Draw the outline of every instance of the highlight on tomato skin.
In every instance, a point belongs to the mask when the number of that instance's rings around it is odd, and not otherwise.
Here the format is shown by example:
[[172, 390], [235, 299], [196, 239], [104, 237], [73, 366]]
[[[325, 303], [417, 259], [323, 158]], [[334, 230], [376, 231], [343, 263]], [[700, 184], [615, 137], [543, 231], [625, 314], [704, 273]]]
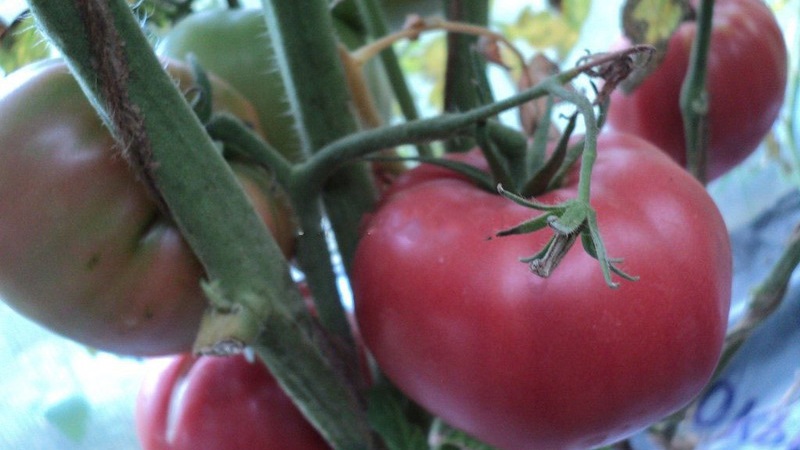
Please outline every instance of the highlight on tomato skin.
[[331, 450], [328, 445], [294, 405], [260, 361], [249, 361], [242, 355], [223, 357], [182, 355], [154, 359], [146, 362], [148, 368], [136, 400], [135, 417], [137, 434], [144, 450], [188, 450], [203, 449], [226, 450]]
[[[159, 210], [119, 154], [112, 138], [62, 60], [47, 60], [25, 67], [4, 78], [0, 98], [0, 220], [0, 297], [17, 312], [68, 338], [97, 349], [128, 355], [160, 355], [190, 350], [207, 300], [199, 284], [205, 273], [173, 223], [160, 215]], [[294, 220], [287, 204], [275, 190], [269, 174], [261, 169], [232, 162], [232, 167], [259, 213], [286, 254], [292, 253], [295, 237]], [[237, 115], [250, 124], [258, 125], [253, 106], [226, 83], [212, 75], [213, 107]], [[191, 92], [192, 78], [188, 66], [172, 61], [164, 63], [183, 91]]]
[[[506, 449], [586, 449], [613, 443], [642, 429], [687, 404], [708, 382], [719, 358], [726, 329], [732, 282], [732, 264], [728, 233], [718, 209], [701, 184], [656, 147], [636, 136], [608, 131], [600, 135], [592, 180], [592, 201], [607, 250], [625, 272], [639, 277], [638, 281], [622, 281], [617, 289], [607, 287], [597, 261], [576, 244], [549, 278], [537, 277], [518, 259], [539, 251], [551, 236], [547, 231], [504, 237], [491, 236], [531, 218], [539, 213], [480, 189], [463, 177], [425, 164], [401, 176], [363, 228], [352, 275], [356, 315], [362, 338], [383, 372], [407, 396], [444, 421], [489, 444]], [[577, 175], [575, 171], [561, 187], [536, 198], [551, 205], [576, 196]]]
[[[712, 180], [725, 174], [756, 150], [775, 122], [784, 101], [788, 74], [788, 54], [783, 34], [770, 8], [762, 0], [716, 0], [715, 5], [711, 41], [707, 60], [708, 120], [708, 146], [707, 179]], [[685, 167], [687, 161], [684, 129], [679, 102], [681, 86], [687, 72], [692, 43], [697, 29], [696, 22], [685, 22], [679, 26], [669, 41], [666, 55], [660, 65], [629, 95], [618, 88], [613, 95], [608, 114], [609, 128], [638, 135], [652, 142]], [[696, 7], [698, 0], [691, 3]]]

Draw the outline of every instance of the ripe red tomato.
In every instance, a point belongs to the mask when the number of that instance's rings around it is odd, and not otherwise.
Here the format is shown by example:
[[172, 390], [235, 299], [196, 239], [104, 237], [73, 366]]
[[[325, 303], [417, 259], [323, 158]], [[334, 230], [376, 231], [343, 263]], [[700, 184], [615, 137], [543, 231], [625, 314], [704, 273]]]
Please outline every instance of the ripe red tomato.
[[[355, 259], [352, 282], [358, 323], [364, 342], [388, 377], [411, 398], [447, 422], [503, 449], [586, 449], [610, 443], [631, 434], [686, 404], [708, 382], [717, 362], [726, 328], [731, 284], [731, 256], [727, 231], [717, 208], [702, 186], [658, 149], [636, 136], [613, 133], [601, 136], [592, 179], [592, 199], [606, 247], [612, 257], [625, 257], [620, 268], [641, 278], [612, 289], [605, 284], [598, 262], [576, 245], [549, 278], [539, 278], [517, 259], [539, 251], [552, 234], [546, 231], [508, 237], [492, 237], [497, 232], [532, 218], [536, 212], [477, 188], [461, 176], [437, 167], [422, 166], [400, 177], [365, 224]], [[577, 174], [575, 170], [562, 187], [537, 198], [550, 204], [576, 197]], [[471, 153], [466, 160], [484, 168], [482, 159]]]
[[248, 362], [243, 356], [194, 358], [190, 354], [151, 361], [152, 369], [146, 374], [137, 399], [135, 414], [137, 433], [145, 450], [185, 450], [206, 449], [229, 450], [329, 450], [330, 448], [282, 390], [261, 362]]
[[[707, 87], [710, 98], [708, 116], [709, 132], [707, 174], [709, 180], [720, 176], [738, 164], [754, 151], [770, 129], [778, 114], [784, 98], [788, 72], [786, 47], [781, 30], [768, 6], [762, 0], [717, 0], [715, 4], [711, 43], [707, 64]], [[686, 162], [686, 148], [679, 102], [681, 85], [687, 71], [692, 42], [696, 33], [696, 22], [687, 22], [679, 26], [670, 41], [663, 63], [628, 96], [619, 90], [613, 95], [608, 118], [609, 125], [613, 128], [641, 136], [663, 149], [684, 166]]]
[[[126, 354], [149, 355], [173, 353], [190, 350], [206, 302], [199, 283], [204, 271], [174, 226], [158, 214], [157, 209], [122, 158], [116, 155], [111, 137], [62, 61], [48, 61], [15, 72], [0, 83], [0, 226], [0, 298], [22, 314], [64, 336], [99, 349]], [[238, 175], [254, 204], [286, 252], [291, 252], [294, 234], [288, 209], [274, 194], [271, 180], [263, 170], [237, 165]], [[212, 79], [215, 107], [234, 113], [257, 126], [254, 110], [242, 97], [218, 79]], [[170, 71], [188, 90], [190, 75], [186, 66], [170, 62]]]

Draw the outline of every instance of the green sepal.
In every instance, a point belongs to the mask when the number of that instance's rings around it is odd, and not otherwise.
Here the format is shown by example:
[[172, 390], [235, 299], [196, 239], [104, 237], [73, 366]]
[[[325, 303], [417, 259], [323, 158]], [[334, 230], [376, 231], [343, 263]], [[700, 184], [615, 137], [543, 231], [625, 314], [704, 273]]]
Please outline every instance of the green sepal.
[[547, 222], [558, 234], [567, 235], [579, 233], [586, 222], [590, 207], [589, 205], [575, 200], [564, 203], [564, 212], [557, 216], [553, 215]]
[[577, 114], [573, 114], [569, 119], [566, 127], [555, 148], [553, 153], [547, 161], [537, 169], [535, 173], [525, 185], [521, 192], [526, 196], [533, 196], [540, 195], [548, 190], [552, 188], [552, 182], [561, 171], [562, 167], [570, 168], [578, 158], [567, 159], [569, 139], [576, 125], [577, 118]]
[[524, 234], [534, 232], [542, 229], [548, 226], [551, 218], [556, 217], [551, 213], [544, 213], [531, 220], [519, 224], [511, 228], [505, 229], [496, 233], [496, 236], [501, 237], [511, 235]]
[[487, 127], [490, 139], [497, 147], [500, 153], [505, 157], [512, 180], [523, 180], [526, 176], [526, 163], [528, 144], [528, 140], [525, 134], [514, 128], [505, 125], [495, 120], [487, 120]]
[[488, 123], [485, 121], [477, 123], [475, 137], [478, 144], [479, 148], [488, 164], [494, 179], [495, 184], [497, 183], [510, 185], [514, 184], [506, 159], [498, 149], [496, 144], [491, 138]]
[[552, 211], [558, 214], [563, 213], [566, 204], [556, 205], [550, 205], [539, 202], [533, 199], [526, 199], [505, 189], [502, 185], [498, 184], [496, 189], [499, 194], [520, 205], [526, 207], [542, 211]]
[[523, 263], [529, 264], [536, 260], [539, 260], [545, 257], [545, 256], [550, 250], [555, 240], [555, 235], [553, 235], [543, 247], [540, 251], [533, 255], [526, 257], [519, 258], [519, 261]]
[[[547, 144], [549, 140], [551, 129], [553, 109], [556, 103], [555, 99], [553, 95], [547, 95], [546, 109], [533, 133], [533, 137], [529, 144], [527, 161], [526, 163], [527, 175], [535, 174], [540, 172], [549, 160], [547, 157]], [[526, 184], [530, 183], [529, 179]]]
[[582, 155], [584, 147], [584, 141], [582, 138], [580, 141], [567, 147], [567, 151], [564, 160], [556, 173], [552, 178], [549, 183], [547, 190], [551, 190], [556, 188], [562, 184], [564, 179], [569, 173], [577, 161]]
[[[608, 258], [607, 260], [609, 264], [609, 270], [615, 274], [628, 281], [637, 281], [640, 277], [630, 275], [618, 268], [615, 264], [622, 262], [622, 259], [616, 258]], [[581, 239], [584, 250], [593, 258], [599, 260], [597, 254], [594, 243], [590, 234], [586, 232], [581, 233]]]
[[200, 64], [197, 59], [193, 54], [189, 54], [187, 58], [193, 78], [195, 87], [198, 94], [191, 102], [192, 109], [198, 117], [201, 123], [205, 124], [210, 121], [212, 114], [212, 103], [213, 95], [211, 83], [205, 69]]

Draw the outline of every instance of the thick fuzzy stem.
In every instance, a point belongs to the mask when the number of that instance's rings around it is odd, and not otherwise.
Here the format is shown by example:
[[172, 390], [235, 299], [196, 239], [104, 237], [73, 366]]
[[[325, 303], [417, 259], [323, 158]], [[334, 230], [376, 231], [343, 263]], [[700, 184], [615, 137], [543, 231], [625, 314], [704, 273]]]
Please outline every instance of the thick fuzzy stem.
[[[289, 268], [278, 246], [255, 212], [233, 174], [188, 104], [160, 65], [126, 0], [83, 0], [63, 1], [31, 0], [29, 4], [38, 24], [61, 52], [90, 100], [119, 142], [119, 146], [132, 155], [135, 170], [148, 173], [141, 177], [151, 183], [205, 269], [209, 281], [206, 286], [214, 306], [198, 336], [201, 341], [210, 334], [216, 336], [208, 342], [208, 351], [237, 350], [251, 344], [267, 363], [273, 374], [321, 432], [336, 448], [370, 449], [371, 436], [358, 395], [339, 373], [290, 275]], [[216, 334], [223, 326], [233, 323], [232, 334]]]

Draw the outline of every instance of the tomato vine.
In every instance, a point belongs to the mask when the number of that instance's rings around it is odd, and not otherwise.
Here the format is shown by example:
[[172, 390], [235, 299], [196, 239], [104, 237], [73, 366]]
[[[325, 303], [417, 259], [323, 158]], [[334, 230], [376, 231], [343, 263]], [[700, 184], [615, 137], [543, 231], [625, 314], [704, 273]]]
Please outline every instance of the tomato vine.
[[[533, 218], [494, 234], [501, 237], [550, 229], [552, 236], [533, 256], [522, 258], [536, 275], [550, 276], [577, 240], [598, 264], [607, 287], [619, 287], [614, 276], [635, 282], [607, 252], [594, 206], [590, 202], [592, 174], [608, 91], [625, 75], [604, 70], [621, 61], [625, 66], [633, 54], [652, 52], [647, 46], [583, 58], [577, 66], [554, 74], [500, 101], [493, 100], [482, 79], [484, 58], [464, 41], [452, 38], [450, 54], [463, 59], [448, 64], [449, 88], [460, 88], [460, 94], [449, 92], [447, 104], [452, 110], [434, 118], [420, 118], [412, 106], [395, 56], [388, 50], [393, 38], [353, 58], [379, 52], [392, 77], [407, 122], [363, 130], [351, 110], [347, 82], [326, 2], [262, 1], [265, 18], [302, 142], [302, 160], [292, 162], [242, 122], [227, 114], [196, 114], [165, 75], [126, 0], [77, 0], [57, 5], [41, 0], [30, 0], [32, 12], [50, 40], [61, 50], [79, 81], [165, 214], [174, 219], [204, 266], [209, 280], [203, 286], [211, 304], [198, 335], [197, 352], [217, 354], [239, 353], [249, 347], [266, 362], [275, 377], [326, 440], [337, 448], [370, 450], [384, 448], [369, 415], [366, 375], [359, 373], [359, 355], [339, 290], [326, 221], [330, 223], [345, 270], [351, 270], [359, 236], [359, 222], [375, 207], [378, 193], [368, 165], [382, 149], [403, 144], [418, 144], [419, 154], [409, 159], [438, 164], [471, 177], [477, 184], [515, 203], [537, 211]], [[251, 207], [227, 166], [227, 155], [266, 167], [289, 197], [300, 225], [296, 260], [312, 292], [316, 316], [311, 316], [291, 274], [290, 266]], [[707, 103], [704, 71], [714, 0], [703, 0], [699, 16], [701, 30], [681, 99], [689, 149], [689, 168], [698, 179], [705, 182], [704, 119]], [[748, 316], [728, 337], [723, 364], [780, 300], [800, 254], [796, 238], [752, 305]], [[429, 142], [463, 137], [470, 147], [477, 142], [490, 168], [489, 174], [457, 162], [432, 158]], [[497, 123], [496, 115], [536, 99], [545, 99], [546, 115], [531, 137]], [[546, 204], [532, 198], [557, 186], [576, 163], [580, 165], [575, 197]], [[551, 113], [559, 100], [572, 105], [565, 132], [551, 154], [546, 147]], [[482, 449], [482, 444], [435, 418], [431, 432], [441, 443]], [[358, 8], [372, 34], [384, 35], [387, 26], [374, 0], [358, 0]], [[476, 26], [423, 20], [399, 33], [408, 38], [428, 30], [474, 31]], [[580, 76], [601, 77], [607, 84], [592, 100], [568, 86]], [[577, 143], [569, 139], [580, 115], [585, 134]], [[225, 143], [225, 153], [221, 155], [211, 138]]]

